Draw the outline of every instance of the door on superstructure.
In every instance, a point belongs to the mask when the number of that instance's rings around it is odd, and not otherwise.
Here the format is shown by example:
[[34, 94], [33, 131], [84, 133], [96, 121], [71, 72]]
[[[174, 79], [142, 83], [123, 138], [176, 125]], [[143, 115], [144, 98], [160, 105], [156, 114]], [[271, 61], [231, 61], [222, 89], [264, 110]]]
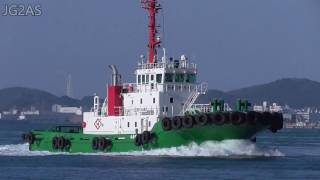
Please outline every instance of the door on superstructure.
[[141, 133], [145, 131], [148, 131], [148, 118], [141, 118], [141, 125], [140, 129]]

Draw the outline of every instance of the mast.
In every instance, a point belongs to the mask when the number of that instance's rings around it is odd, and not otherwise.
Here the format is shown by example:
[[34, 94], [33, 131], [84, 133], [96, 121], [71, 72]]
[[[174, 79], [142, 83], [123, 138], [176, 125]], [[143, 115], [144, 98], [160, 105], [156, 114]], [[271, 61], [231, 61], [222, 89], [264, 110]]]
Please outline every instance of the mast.
[[156, 15], [161, 8], [161, 6], [158, 2], [158, 0], [141, 0], [142, 6], [144, 9], [148, 10], [149, 16], [149, 42], [148, 46], [149, 50], [149, 64], [156, 63], [157, 59], [157, 48], [160, 46], [161, 42], [159, 38], [157, 36], [158, 30], [157, 32], [156, 19]]

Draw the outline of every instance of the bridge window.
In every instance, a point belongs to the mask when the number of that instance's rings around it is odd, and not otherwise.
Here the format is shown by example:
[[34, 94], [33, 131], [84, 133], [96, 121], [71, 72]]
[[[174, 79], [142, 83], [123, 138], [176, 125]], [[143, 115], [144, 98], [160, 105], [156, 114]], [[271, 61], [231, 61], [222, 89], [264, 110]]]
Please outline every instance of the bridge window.
[[196, 81], [196, 75], [194, 74], [187, 74], [186, 82], [189, 83], [195, 83]]
[[137, 122], [135, 122], [135, 127], [137, 127]]
[[156, 77], [156, 82], [158, 83], [162, 83], [162, 74], [157, 74]]
[[184, 74], [182, 74], [178, 73], [180, 74], [175, 74], [175, 82], [180, 82], [180, 83], [184, 82]]
[[170, 73], [166, 73], [165, 76], [165, 82], [173, 82], [173, 78], [174, 74]]
[[150, 77], [150, 81], [153, 81], [154, 79], [154, 75], [151, 75]]
[[141, 105], [143, 102], [141, 97], [140, 102]]
[[155, 98], [153, 98], [153, 103], [155, 103]]
[[141, 84], [141, 75], [138, 75], [138, 84]]
[[149, 82], [149, 75], [146, 75], [146, 84], [150, 83]]
[[142, 75], [142, 84], [145, 84], [145, 75]]
[[127, 122], [127, 126], [129, 129], [130, 125], [130, 122]]

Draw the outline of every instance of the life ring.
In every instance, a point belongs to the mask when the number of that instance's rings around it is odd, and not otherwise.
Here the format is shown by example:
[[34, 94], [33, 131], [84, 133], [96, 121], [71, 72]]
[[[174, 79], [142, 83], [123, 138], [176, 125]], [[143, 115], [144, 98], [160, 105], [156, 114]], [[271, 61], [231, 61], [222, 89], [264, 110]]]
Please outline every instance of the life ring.
[[232, 112], [230, 116], [231, 116], [231, 121], [233, 125], [240, 125], [244, 123], [245, 121], [245, 114], [240, 112]]
[[141, 138], [141, 142], [144, 146], [144, 144], [148, 144], [151, 139], [151, 133], [148, 131], [144, 131], [142, 134]]
[[54, 137], [52, 140], [52, 146], [54, 150], [55, 150], [59, 149], [58, 138], [59, 137]]
[[141, 146], [142, 144], [141, 139], [141, 137], [142, 139], [141, 134], [137, 134], [134, 140], [134, 144], [137, 146]]
[[171, 130], [172, 126], [171, 128], [171, 122], [170, 118], [166, 117], [164, 118], [163, 118], [161, 122], [163, 130], [167, 131]]
[[185, 128], [192, 128], [194, 124], [194, 116], [188, 115], [184, 117], [183, 116], [182, 122], [182, 126]]
[[204, 126], [209, 123], [209, 116], [206, 114], [202, 114], [198, 116], [199, 117], [195, 119], [197, 125]]
[[177, 130], [181, 128], [182, 126], [182, 118], [178, 116], [176, 116], [172, 119], [171, 124], [172, 128]]
[[99, 138], [98, 137], [94, 137], [92, 140], [92, 142], [91, 146], [93, 150], [98, 150], [99, 146]]
[[219, 126], [224, 124], [226, 119], [225, 120], [225, 115], [222, 113], [219, 112], [212, 114], [212, 120], [214, 124]]

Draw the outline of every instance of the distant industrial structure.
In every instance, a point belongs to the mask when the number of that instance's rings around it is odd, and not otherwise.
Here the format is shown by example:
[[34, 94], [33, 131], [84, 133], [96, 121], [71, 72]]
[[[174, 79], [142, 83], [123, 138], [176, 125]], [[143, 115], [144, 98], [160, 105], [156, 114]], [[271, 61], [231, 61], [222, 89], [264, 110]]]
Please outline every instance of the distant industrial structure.
[[287, 105], [283, 106], [281, 106], [276, 103], [272, 103], [269, 105], [267, 101], [263, 101], [262, 105], [254, 105], [253, 108], [254, 111], [258, 111], [262, 112], [266, 111], [273, 112], [281, 112], [283, 113], [284, 123], [285, 121], [284, 126], [288, 128], [320, 128], [320, 111], [316, 108], [312, 108], [308, 107], [300, 109], [295, 109], [291, 108]]
[[62, 105], [54, 104], [52, 107], [52, 112], [56, 113], [69, 114], [82, 115], [82, 107], [63, 107]]
[[73, 97], [73, 93], [72, 82], [72, 77], [70, 73], [67, 77], [66, 82], [66, 96], [67, 96], [71, 98]]

